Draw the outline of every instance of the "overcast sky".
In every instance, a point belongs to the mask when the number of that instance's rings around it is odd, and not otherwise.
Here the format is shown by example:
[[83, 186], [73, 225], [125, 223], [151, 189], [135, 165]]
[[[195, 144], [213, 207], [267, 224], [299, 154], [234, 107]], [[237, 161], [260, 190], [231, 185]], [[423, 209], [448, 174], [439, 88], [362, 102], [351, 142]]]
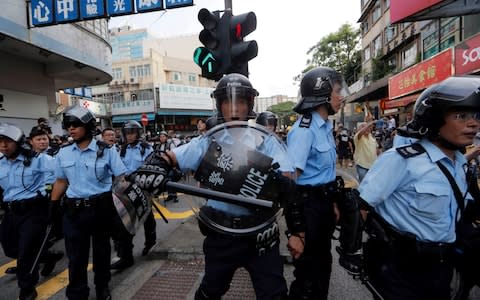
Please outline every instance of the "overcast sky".
[[[293, 77], [298, 74], [305, 68], [308, 57], [306, 52], [323, 37], [332, 32], [337, 31], [341, 25], [347, 22], [358, 28], [357, 20], [360, 16], [360, 0], [298, 0], [294, 1], [270, 0], [233, 0], [233, 14], [237, 15], [251, 11], [255, 12], [257, 19], [257, 29], [245, 38], [245, 40], [256, 40], [259, 48], [258, 56], [249, 62], [250, 80], [263, 97], [281, 94], [291, 96], [297, 96], [298, 86], [294, 84]], [[223, 10], [225, 6], [224, 0], [194, 0], [194, 7], [180, 8], [143, 14], [111, 18], [111, 27], [130, 25], [134, 28], [147, 28], [154, 36], [163, 37], [188, 34], [198, 34], [203, 28], [197, 18], [198, 11], [202, 8], [206, 8], [210, 10]]]

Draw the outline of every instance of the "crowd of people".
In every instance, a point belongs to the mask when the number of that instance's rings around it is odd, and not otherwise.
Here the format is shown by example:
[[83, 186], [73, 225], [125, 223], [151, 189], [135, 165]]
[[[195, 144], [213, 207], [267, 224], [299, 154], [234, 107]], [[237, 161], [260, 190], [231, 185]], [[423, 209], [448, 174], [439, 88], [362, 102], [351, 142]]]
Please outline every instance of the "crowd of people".
[[[113, 201], [115, 196], [127, 197], [133, 203], [146, 195], [157, 195], [168, 191], [168, 200], [178, 201], [177, 195], [167, 182], [178, 180], [180, 172], [193, 172], [200, 190], [215, 189], [218, 193], [211, 197], [198, 209], [199, 229], [204, 236], [205, 272], [194, 299], [220, 299], [228, 291], [235, 271], [242, 266], [249, 272], [257, 299], [328, 299], [332, 266], [331, 241], [336, 224], [342, 224], [339, 252], [341, 266], [354, 275], [367, 273], [373, 296], [379, 299], [450, 299], [450, 281], [457, 262], [462, 261], [463, 270], [471, 285], [479, 283], [474, 271], [480, 264], [475, 254], [480, 249], [459, 243], [467, 239], [462, 231], [475, 232], [475, 227], [468, 227], [480, 217], [478, 184], [472, 177], [467, 162], [478, 158], [480, 146], [473, 146], [465, 153], [466, 147], [472, 144], [480, 129], [480, 79], [476, 77], [452, 77], [425, 90], [415, 104], [412, 121], [398, 127], [395, 120], [374, 120], [369, 116], [351, 133], [339, 123], [336, 131], [329, 117], [341, 109], [348, 91], [342, 75], [331, 68], [317, 67], [307, 72], [301, 80], [299, 101], [293, 110], [300, 116], [287, 134], [285, 143], [275, 135], [279, 119], [269, 111], [256, 115], [253, 109], [257, 91], [247, 77], [240, 74], [228, 74], [219, 81], [212, 95], [216, 105], [216, 114], [207, 120], [200, 119], [197, 124], [198, 134], [181, 140], [173, 131], [162, 131], [155, 137], [143, 132], [143, 127], [134, 120], [126, 122], [120, 130], [97, 127], [94, 115], [86, 108], [74, 106], [64, 111], [62, 124], [69, 137], [53, 136], [46, 120], [41, 117], [27, 138], [17, 126], [0, 123], [0, 187], [4, 215], [0, 228], [0, 239], [5, 255], [17, 259], [17, 267], [9, 271], [16, 274], [20, 290], [19, 299], [36, 299], [40, 265], [42, 275], [48, 276], [63, 254], [49, 249], [56, 240], [63, 238], [69, 267], [68, 299], [88, 299], [90, 290], [87, 278], [89, 252], [92, 247], [95, 291], [97, 299], [110, 299], [110, 269], [122, 270], [134, 265], [132, 232], [128, 230]], [[287, 247], [293, 259], [294, 281], [287, 288], [280, 251], [278, 218], [282, 211], [287, 225]], [[145, 239], [142, 255], [147, 255], [156, 242], [156, 223], [151, 210], [146, 210], [143, 220]], [[346, 169], [355, 166], [360, 184], [358, 190], [347, 189], [336, 173], [337, 163]], [[111, 239], [119, 259], [111, 262]], [[206, 131], [216, 125], [222, 132], [216, 135]], [[118, 196], [119, 186], [128, 187], [129, 193]], [[366, 243], [362, 243], [363, 231], [369, 234]], [[249, 196], [232, 200], [228, 196]]]

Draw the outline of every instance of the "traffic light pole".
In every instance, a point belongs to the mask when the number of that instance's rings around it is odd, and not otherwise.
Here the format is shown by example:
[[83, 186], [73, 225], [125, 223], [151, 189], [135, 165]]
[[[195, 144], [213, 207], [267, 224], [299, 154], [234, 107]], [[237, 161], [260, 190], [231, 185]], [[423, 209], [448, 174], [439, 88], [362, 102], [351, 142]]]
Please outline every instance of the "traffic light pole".
[[232, 0], [225, 0], [225, 10], [229, 10], [232, 11]]

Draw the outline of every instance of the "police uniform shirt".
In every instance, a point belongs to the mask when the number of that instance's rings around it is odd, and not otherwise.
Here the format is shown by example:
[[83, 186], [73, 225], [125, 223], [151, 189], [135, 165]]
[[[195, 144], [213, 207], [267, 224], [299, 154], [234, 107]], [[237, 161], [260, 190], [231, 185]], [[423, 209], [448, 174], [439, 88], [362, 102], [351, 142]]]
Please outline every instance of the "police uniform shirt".
[[129, 144], [126, 149], [125, 156], [121, 158], [124, 164], [127, 169], [127, 175], [131, 174], [132, 173], [137, 170], [140, 166], [142, 166], [147, 156], [153, 152], [153, 150], [151, 146], [144, 147], [146, 148], [142, 157], [141, 150], [142, 152], [142, 147], [140, 143], [136, 143], [133, 147]]
[[109, 148], [105, 148], [101, 157], [97, 157], [98, 146], [96, 141], [93, 138], [88, 147], [82, 150], [78, 147], [76, 143], [72, 144], [61, 149], [56, 158], [56, 165], [55, 174], [58, 179], [67, 179], [69, 183], [66, 193], [67, 197], [72, 198], [84, 198], [110, 191], [112, 184], [112, 175], [117, 176], [125, 174], [127, 170], [120, 158], [119, 154], [113, 147]]
[[317, 113], [312, 113], [312, 118], [310, 127], [299, 127], [302, 118], [296, 121], [287, 137], [287, 145], [290, 158], [293, 162], [295, 168], [302, 170], [302, 174], [297, 179], [297, 184], [302, 185], [309, 185], [316, 186], [328, 183], [334, 181], [336, 176], [336, 147], [334, 138], [332, 133], [333, 127], [330, 121], [326, 121]]
[[9, 160], [5, 157], [0, 160], [0, 187], [4, 190], [3, 195], [5, 202], [34, 198], [38, 196], [37, 190], [43, 195], [46, 195], [45, 188], [47, 183], [51, 183], [55, 180], [53, 172], [53, 160], [44, 154], [39, 154], [32, 158], [29, 166], [25, 166], [24, 162], [26, 159], [24, 155], [20, 154], [13, 160]]
[[393, 148], [396, 148], [401, 146], [408, 145], [412, 144], [418, 141], [418, 139], [411, 137], [407, 137], [397, 134], [394, 136], [393, 143]]
[[[196, 170], [207, 150], [210, 143], [210, 138], [202, 135], [193, 139], [188, 143], [172, 150], [175, 154], [179, 166], [182, 171], [187, 170]], [[293, 166], [286, 154], [283, 155], [279, 152], [280, 148], [273, 147], [274, 143], [278, 143], [278, 147], [281, 146], [276, 139], [270, 136], [266, 138], [257, 150], [273, 159], [272, 163], [278, 163], [280, 166], [278, 171], [285, 172], [293, 172]], [[226, 211], [230, 214], [239, 216], [243, 215], [247, 215], [251, 213], [248, 209], [242, 206], [232, 204], [220, 201], [210, 199], [208, 203], [209, 206], [222, 211]], [[242, 141], [242, 145], [245, 145], [255, 149], [257, 144], [256, 139], [257, 135], [251, 134], [250, 130], [246, 129], [242, 137], [238, 139]], [[217, 140], [219, 144], [234, 144], [235, 140], [228, 132], [228, 130], [224, 130], [223, 135], [218, 138]]]
[[[460, 152], [455, 152], [455, 162], [451, 161], [441, 150], [426, 139], [422, 139], [420, 143], [425, 149], [426, 153], [408, 158], [402, 157], [395, 149], [391, 149], [381, 155], [373, 165], [362, 181], [359, 190], [362, 198], [367, 202], [390, 224], [402, 232], [413, 233], [420, 241], [441, 242], [455, 242], [455, 221], [457, 209], [457, 203], [451, 186], [447, 178], [435, 162], [440, 161], [449, 171], [455, 179], [463, 195], [467, 192], [466, 176], [464, 168], [466, 160]], [[467, 194], [466, 201], [471, 200], [471, 196]]]

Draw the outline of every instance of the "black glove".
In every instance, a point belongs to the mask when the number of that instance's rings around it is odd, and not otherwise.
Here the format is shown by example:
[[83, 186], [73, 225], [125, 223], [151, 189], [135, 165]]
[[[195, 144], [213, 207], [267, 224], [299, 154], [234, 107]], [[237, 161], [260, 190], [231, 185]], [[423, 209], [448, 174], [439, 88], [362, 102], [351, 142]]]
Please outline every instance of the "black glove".
[[147, 158], [144, 165], [139, 168], [135, 173], [135, 178], [134, 182], [142, 189], [155, 195], [162, 193], [165, 189], [165, 184], [167, 180], [167, 175], [172, 168], [170, 166], [166, 160], [161, 157], [161, 153], [154, 152], [149, 156]]
[[50, 201], [49, 204], [48, 218], [47, 219], [48, 224], [52, 224], [61, 217], [60, 202], [61, 201]]

